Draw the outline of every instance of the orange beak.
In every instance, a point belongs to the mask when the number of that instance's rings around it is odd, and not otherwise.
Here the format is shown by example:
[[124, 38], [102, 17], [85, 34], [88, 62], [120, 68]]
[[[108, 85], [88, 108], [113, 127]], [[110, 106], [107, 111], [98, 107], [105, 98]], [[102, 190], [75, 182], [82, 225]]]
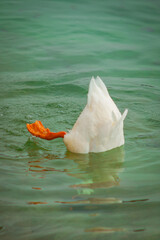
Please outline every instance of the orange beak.
[[35, 123], [29, 124], [26, 125], [29, 132], [33, 135], [40, 138], [48, 140], [51, 140], [59, 137], [64, 138], [64, 134], [65, 136], [66, 132], [58, 132], [56, 133], [52, 132], [47, 128], [45, 128], [41, 122], [42, 121], [35, 121]]

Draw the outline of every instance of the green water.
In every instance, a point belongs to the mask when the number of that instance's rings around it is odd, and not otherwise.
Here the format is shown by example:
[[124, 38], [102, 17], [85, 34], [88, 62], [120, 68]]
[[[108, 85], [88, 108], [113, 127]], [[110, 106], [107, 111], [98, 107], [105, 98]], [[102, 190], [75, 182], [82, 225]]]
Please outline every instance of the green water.
[[[0, 239], [5, 240], [57, 240], [66, 239], [86, 240], [118, 239], [147, 240], [160, 239], [160, 206], [159, 165], [160, 151], [160, 16], [160, 2], [155, 0], [114, 1], [108, 0], [90, 1], [18, 0], [0, 0], [0, 90], [1, 94], [0, 111], [0, 133], [1, 145], [0, 174]], [[129, 112], [125, 122], [125, 146], [105, 153], [81, 155], [67, 152], [61, 139], [54, 140], [49, 142], [31, 137], [26, 128], [26, 123], [32, 123], [37, 119], [42, 121], [44, 125], [53, 131], [70, 130], [86, 103], [88, 86], [91, 77], [99, 75], [103, 79], [112, 97], [122, 112], [128, 107]]]

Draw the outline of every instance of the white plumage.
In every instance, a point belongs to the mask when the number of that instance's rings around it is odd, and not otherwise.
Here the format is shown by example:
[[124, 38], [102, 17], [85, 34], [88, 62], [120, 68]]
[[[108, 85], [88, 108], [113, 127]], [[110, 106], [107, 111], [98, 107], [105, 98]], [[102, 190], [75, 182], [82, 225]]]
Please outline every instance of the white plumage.
[[64, 142], [68, 150], [75, 153], [103, 152], [120, 146], [124, 144], [123, 122], [127, 114], [128, 110], [126, 109], [122, 115], [121, 114], [114, 102], [111, 98], [105, 85], [102, 80], [98, 76], [95, 80], [93, 76], [89, 86], [88, 99], [87, 104], [74, 125], [71, 131], [64, 135]]

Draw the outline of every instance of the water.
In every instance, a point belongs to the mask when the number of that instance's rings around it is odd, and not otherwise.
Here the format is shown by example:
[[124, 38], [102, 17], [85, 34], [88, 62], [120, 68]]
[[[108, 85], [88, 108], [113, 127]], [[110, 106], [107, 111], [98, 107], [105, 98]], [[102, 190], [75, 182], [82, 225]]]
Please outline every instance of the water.
[[[159, 160], [160, 136], [159, 132], [160, 122], [160, 60], [159, 56], [160, 48], [160, 4], [158, 0], [112, 1], [101, 0], [97, 1], [37, 1], [15, 1], [1, 0], [0, 5], [0, 90], [1, 94], [0, 113], [0, 135], [1, 141], [0, 178], [0, 239], [6, 240], [61, 239], [70, 240], [123, 239], [160, 239], [159, 220], [160, 205], [159, 200], [159, 175], [160, 167]], [[32, 123], [37, 119], [42, 121], [44, 125], [54, 131], [67, 130], [71, 128], [85, 105], [87, 98], [88, 85], [92, 75], [102, 77], [112, 97], [122, 113], [126, 107], [130, 110], [125, 122], [125, 146], [105, 153], [81, 155], [67, 152], [61, 139], [48, 142], [40, 139], [32, 138], [26, 130], [26, 123]]]

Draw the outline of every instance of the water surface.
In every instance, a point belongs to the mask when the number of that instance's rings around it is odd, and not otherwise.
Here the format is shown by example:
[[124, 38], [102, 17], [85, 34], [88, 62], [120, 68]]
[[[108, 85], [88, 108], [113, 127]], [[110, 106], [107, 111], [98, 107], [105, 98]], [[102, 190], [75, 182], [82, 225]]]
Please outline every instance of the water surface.
[[[0, 5], [0, 79], [1, 86], [0, 119], [1, 158], [0, 163], [0, 239], [26, 240], [41, 239], [67, 240], [126, 239], [160, 239], [159, 221], [160, 199], [159, 187], [160, 127], [160, 43], [160, 4], [158, 0], [122, 1], [63, 1], [37, 1], [1, 0]], [[49, 142], [31, 137], [26, 128], [26, 122], [31, 123], [38, 119], [53, 131], [70, 130], [86, 103], [88, 87], [91, 76], [98, 75], [103, 79], [111, 95], [122, 113], [128, 107], [129, 113], [125, 121], [125, 146], [105, 153], [81, 155], [67, 152], [61, 139]]]

